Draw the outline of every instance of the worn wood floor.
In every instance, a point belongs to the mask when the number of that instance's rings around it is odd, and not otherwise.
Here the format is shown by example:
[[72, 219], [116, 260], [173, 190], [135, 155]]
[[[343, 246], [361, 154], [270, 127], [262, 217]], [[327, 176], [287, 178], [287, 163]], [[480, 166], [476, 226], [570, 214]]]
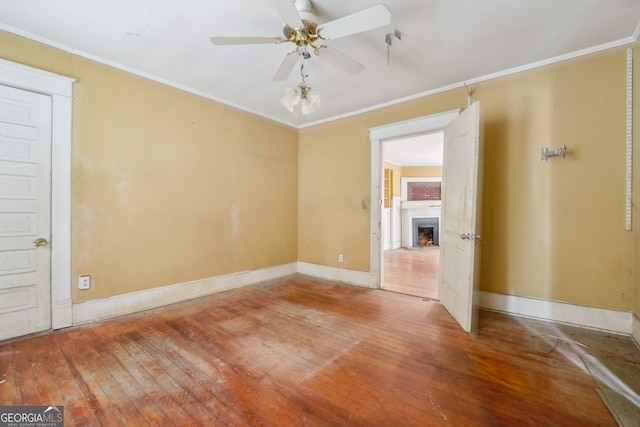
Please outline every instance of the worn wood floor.
[[432, 299], [438, 299], [438, 283], [439, 261], [440, 248], [436, 246], [430, 247], [411, 249], [405, 249], [403, 248], [385, 251], [383, 256], [384, 262], [384, 274], [383, 287], [385, 290]]
[[477, 336], [464, 333], [438, 302], [385, 291], [359, 288], [298, 275], [288, 278], [85, 326], [55, 331], [36, 336], [0, 342], [0, 405], [64, 405], [66, 426], [140, 426], [144, 425], [253, 426], [613, 426], [617, 425], [597, 394], [594, 383], [580, 358], [585, 352], [600, 357], [622, 357], [640, 365], [639, 352], [628, 338], [481, 311]]

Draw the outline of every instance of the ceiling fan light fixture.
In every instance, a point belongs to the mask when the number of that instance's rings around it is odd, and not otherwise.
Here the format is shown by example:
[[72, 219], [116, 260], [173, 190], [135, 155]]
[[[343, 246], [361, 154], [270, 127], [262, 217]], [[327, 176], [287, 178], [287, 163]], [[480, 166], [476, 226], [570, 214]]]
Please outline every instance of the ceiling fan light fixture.
[[285, 108], [291, 112], [293, 112], [296, 106], [301, 103], [301, 108], [302, 114], [306, 115], [314, 112], [320, 105], [322, 101], [322, 95], [304, 84], [294, 86], [285, 89], [283, 96], [280, 102]]
[[[218, 45], [271, 44], [292, 43], [296, 48], [286, 54], [273, 77], [273, 81], [283, 81], [288, 79], [299, 60], [301, 83], [292, 87], [286, 88], [280, 102], [286, 109], [293, 113], [297, 105], [301, 103], [301, 112], [305, 115], [313, 113], [323, 102], [323, 96], [306, 86], [305, 61], [311, 59], [312, 53], [325, 59], [330, 63], [350, 75], [354, 75], [362, 71], [365, 66], [323, 42], [387, 26], [391, 23], [391, 13], [383, 4], [318, 25], [313, 0], [270, 0], [283, 21], [282, 36], [276, 37], [262, 37], [252, 36], [244, 37], [214, 36], [210, 38], [212, 43]], [[386, 38], [387, 46], [391, 45], [391, 34]], [[399, 31], [392, 34], [399, 38]]]

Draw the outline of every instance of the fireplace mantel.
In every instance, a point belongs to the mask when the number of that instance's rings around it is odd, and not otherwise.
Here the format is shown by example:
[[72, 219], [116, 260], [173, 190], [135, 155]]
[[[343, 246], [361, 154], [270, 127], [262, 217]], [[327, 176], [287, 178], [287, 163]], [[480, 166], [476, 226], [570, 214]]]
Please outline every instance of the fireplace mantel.
[[431, 201], [403, 201], [401, 207], [404, 210], [416, 210], [420, 209], [429, 210], [437, 209], [437, 212], [440, 212], [442, 202], [438, 200], [433, 200]]

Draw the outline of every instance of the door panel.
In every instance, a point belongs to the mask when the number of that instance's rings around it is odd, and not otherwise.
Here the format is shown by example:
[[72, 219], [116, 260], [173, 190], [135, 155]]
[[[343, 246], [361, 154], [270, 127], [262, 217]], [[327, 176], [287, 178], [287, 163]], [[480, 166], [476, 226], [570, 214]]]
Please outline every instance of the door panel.
[[470, 332], [474, 329], [474, 298], [479, 275], [479, 240], [480, 228], [482, 149], [482, 137], [480, 129], [479, 103], [475, 102], [464, 111], [445, 128], [442, 191], [441, 247], [439, 291], [438, 298], [465, 331]]
[[50, 211], [51, 169], [51, 118], [52, 110], [50, 97], [0, 85], [0, 326], [0, 339], [8, 338], [49, 329], [51, 324], [50, 245], [36, 247], [34, 241], [40, 237], [50, 241], [51, 227]]

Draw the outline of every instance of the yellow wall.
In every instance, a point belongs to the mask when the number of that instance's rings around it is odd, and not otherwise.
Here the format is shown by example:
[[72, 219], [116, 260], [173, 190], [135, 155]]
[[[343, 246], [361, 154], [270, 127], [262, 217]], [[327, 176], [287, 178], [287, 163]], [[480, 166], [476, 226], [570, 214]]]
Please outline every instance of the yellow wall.
[[82, 301], [231, 273], [293, 262], [297, 260], [297, 134], [296, 130], [158, 83], [0, 31], [0, 54], [5, 59], [73, 77], [79, 80], [74, 84], [72, 158], [72, 275], [91, 274], [93, 289], [80, 292], [72, 286], [74, 302]]
[[[370, 155], [369, 128], [466, 106], [466, 92], [461, 88], [299, 131], [11, 34], [0, 32], [0, 57], [79, 79], [74, 87], [72, 213], [72, 275], [92, 274], [94, 289], [72, 294], [75, 302], [295, 261], [369, 271], [369, 211], [360, 205], [370, 197]], [[640, 236], [624, 230], [625, 136], [625, 50], [619, 49], [473, 85], [473, 98], [481, 102], [485, 134], [485, 191], [482, 275], [482, 290], [558, 300], [593, 306], [640, 312], [640, 298], [633, 299], [640, 285], [635, 266]], [[570, 149], [566, 160], [539, 161], [541, 147], [557, 148], [565, 143]], [[346, 256], [343, 265], [336, 262], [339, 252]]]
[[[617, 50], [487, 83], [477, 90], [479, 99], [484, 100], [486, 159], [484, 216], [487, 241], [487, 258], [483, 265], [483, 285], [487, 290], [624, 310], [631, 309], [633, 301], [633, 234], [624, 230], [625, 192], [626, 54], [624, 50]], [[564, 143], [570, 150], [567, 160], [551, 159], [548, 164], [540, 162], [540, 148], [558, 148]]]
[[298, 230], [298, 260], [316, 264], [338, 266], [338, 258], [338, 254], [344, 254], [344, 263], [339, 264], [343, 268], [359, 270], [368, 270], [370, 221], [368, 209], [362, 209], [362, 200], [370, 200], [370, 180], [354, 179], [354, 177], [370, 176], [370, 152], [367, 128], [355, 127], [333, 127], [329, 124], [321, 127], [304, 130], [301, 134], [301, 140], [305, 147], [299, 146], [299, 199], [304, 202], [299, 203]]
[[401, 172], [403, 177], [442, 177], [442, 167], [438, 166], [424, 166], [420, 167], [414, 166], [403, 166]]
[[[486, 291], [556, 300], [612, 309], [631, 310], [634, 305], [634, 235], [624, 227], [626, 56], [625, 49], [618, 49], [477, 84], [472, 87], [473, 99], [480, 101], [485, 133], [484, 220], [481, 288]], [[466, 106], [466, 92], [461, 89], [431, 96], [334, 122], [301, 130], [299, 148], [299, 260], [338, 267], [337, 253], [345, 252], [345, 268], [369, 271], [368, 213], [360, 209], [359, 200], [368, 193], [370, 177], [370, 155], [369, 128]], [[540, 163], [540, 153], [543, 145], [555, 150], [565, 143], [569, 149], [569, 157]]]

